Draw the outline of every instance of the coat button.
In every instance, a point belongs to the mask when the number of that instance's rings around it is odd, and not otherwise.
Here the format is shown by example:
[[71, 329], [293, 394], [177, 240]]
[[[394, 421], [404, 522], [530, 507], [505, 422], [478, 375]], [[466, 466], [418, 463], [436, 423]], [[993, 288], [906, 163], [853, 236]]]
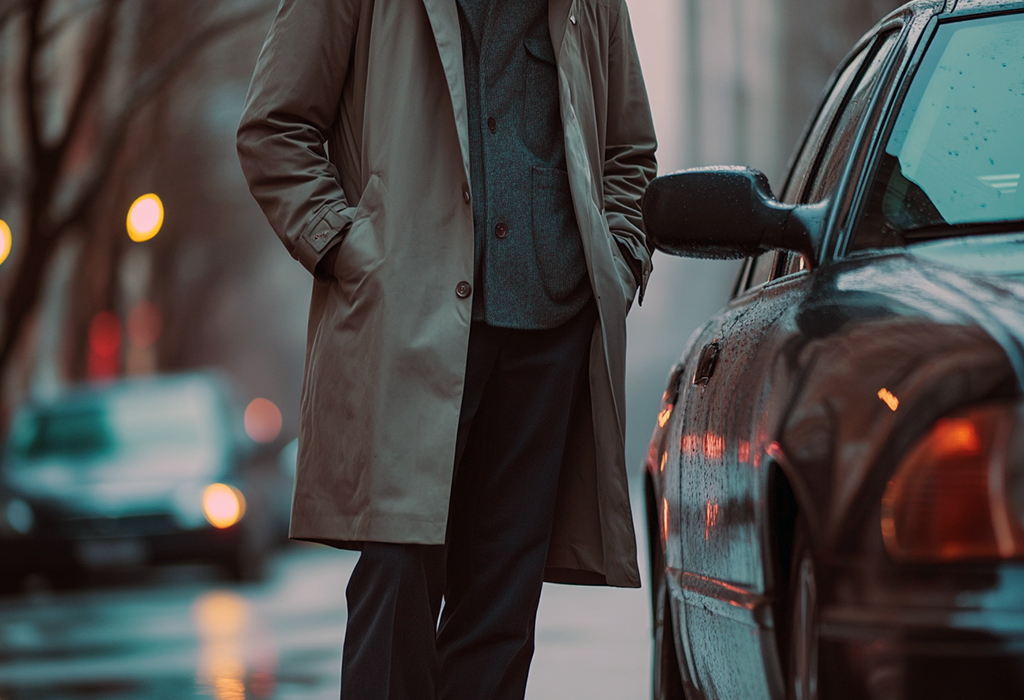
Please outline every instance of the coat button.
[[509, 230], [507, 225], [503, 222], [499, 222], [495, 228], [495, 234], [498, 239], [504, 239], [508, 234]]
[[465, 281], [461, 281], [456, 287], [456, 292], [457, 296], [461, 299], [465, 299], [469, 297], [472, 293], [472, 288], [470, 284]]
[[468, 186], [464, 186], [463, 193], [463, 197], [465, 204], [469, 204], [471, 200], [471, 195]]
[[489, 117], [487, 121], [487, 125], [489, 130], [492, 134], [496, 133], [497, 129], [497, 123], [495, 117]]

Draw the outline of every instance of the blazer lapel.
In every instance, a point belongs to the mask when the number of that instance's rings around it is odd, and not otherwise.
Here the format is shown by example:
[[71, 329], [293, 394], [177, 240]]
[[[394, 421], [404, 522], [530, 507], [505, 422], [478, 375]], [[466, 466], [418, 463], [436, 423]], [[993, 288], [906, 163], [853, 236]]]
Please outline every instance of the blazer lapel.
[[466, 182], [470, 182], [468, 131], [468, 116], [460, 26], [456, 0], [423, 0], [430, 22], [445, 73], [453, 107], [466, 175]]

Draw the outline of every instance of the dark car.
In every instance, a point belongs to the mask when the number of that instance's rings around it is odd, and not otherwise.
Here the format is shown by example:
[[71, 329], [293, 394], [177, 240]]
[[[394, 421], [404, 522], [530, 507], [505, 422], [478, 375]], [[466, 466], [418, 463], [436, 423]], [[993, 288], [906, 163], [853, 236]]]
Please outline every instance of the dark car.
[[698, 331], [671, 375], [645, 464], [655, 629], [654, 695], [660, 699], [1024, 698], [1024, 188], [1024, 2], [921, 0], [890, 15], [860, 42], [836, 72], [775, 200], [763, 174], [739, 167], [686, 171], [655, 180], [645, 195], [644, 214], [650, 240], [665, 253], [746, 260], [730, 304]]
[[258, 579], [265, 555], [282, 539], [284, 502], [290, 493], [290, 479], [266, 450], [260, 450], [245, 433], [242, 414], [225, 379], [215, 374], [200, 373], [118, 381], [110, 384], [81, 387], [54, 399], [27, 403], [14, 415], [0, 466], [0, 579], [6, 589], [16, 589], [26, 574], [39, 571], [58, 584], [76, 582], [89, 570], [177, 561], [207, 561], [223, 566], [235, 579]]

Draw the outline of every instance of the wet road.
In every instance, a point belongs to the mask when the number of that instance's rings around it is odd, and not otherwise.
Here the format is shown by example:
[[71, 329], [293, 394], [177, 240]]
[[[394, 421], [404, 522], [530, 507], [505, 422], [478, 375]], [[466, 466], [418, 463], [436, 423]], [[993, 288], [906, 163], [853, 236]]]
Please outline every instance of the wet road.
[[[243, 585], [225, 583], [214, 570], [197, 567], [177, 567], [144, 574], [111, 576], [73, 592], [51, 592], [38, 584], [31, 593], [0, 599], [0, 700], [164, 699], [205, 698], [240, 700], [244, 698], [309, 699], [338, 698], [340, 653], [345, 622], [344, 587], [356, 555], [310, 545], [290, 547], [273, 559], [265, 583]], [[546, 585], [538, 621], [537, 649], [527, 697], [531, 700], [629, 700], [647, 698], [650, 651], [647, 592]]]

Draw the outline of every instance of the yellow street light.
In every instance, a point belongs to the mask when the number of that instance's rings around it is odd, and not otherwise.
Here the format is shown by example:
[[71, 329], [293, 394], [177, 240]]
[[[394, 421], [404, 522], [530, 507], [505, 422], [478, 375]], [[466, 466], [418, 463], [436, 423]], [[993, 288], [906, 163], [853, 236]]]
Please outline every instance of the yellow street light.
[[7, 259], [12, 247], [12, 233], [8, 224], [4, 221], [0, 219], [0, 265]]
[[127, 230], [130, 238], [136, 242], [148, 241], [159, 233], [164, 219], [164, 207], [159, 197], [154, 194], [146, 194], [136, 200], [130, 207], [127, 218]]

